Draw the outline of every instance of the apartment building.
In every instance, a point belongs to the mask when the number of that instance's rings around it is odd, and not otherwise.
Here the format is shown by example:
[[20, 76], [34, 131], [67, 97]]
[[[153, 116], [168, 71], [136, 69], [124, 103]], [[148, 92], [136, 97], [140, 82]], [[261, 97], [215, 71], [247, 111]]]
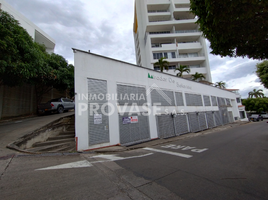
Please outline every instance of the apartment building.
[[175, 68], [181, 65], [189, 66], [190, 70], [190, 74], [184, 73], [183, 78], [191, 79], [191, 75], [197, 73], [195, 72], [201, 73], [206, 77], [206, 81], [212, 82], [207, 50], [206, 43], [201, 31], [196, 23], [197, 19], [190, 11], [190, 0], [135, 0], [134, 28], [133, 26], [135, 44], [136, 58], [137, 65], [152, 69], [159, 70], [159, 67], [154, 67], [154, 63], [158, 61], [161, 57], [165, 57], [170, 65], [168, 71], [163, 71], [169, 74], [175, 75], [179, 72], [174, 72]]

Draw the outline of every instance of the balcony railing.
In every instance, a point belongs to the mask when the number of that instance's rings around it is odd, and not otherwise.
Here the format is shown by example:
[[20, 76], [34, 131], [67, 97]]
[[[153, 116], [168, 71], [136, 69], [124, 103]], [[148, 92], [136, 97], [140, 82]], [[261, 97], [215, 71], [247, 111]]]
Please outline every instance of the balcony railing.
[[176, 30], [175, 33], [188, 33], [201, 32], [200, 30]]
[[202, 54], [181, 54], [177, 56], [179, 57], [177, 58], [185, 58], [198, 57], [203, 57], [206, 55]]
[[[199, 30], [178, 30], [174, 32], [177, 33], [189, 33], [202, 32]], [[159, 32], [149, 32], [150, 36], [152, 34], [170, 34], [175, 33], [171, 31], [161, 31]]]
[[173, 18], [178, 21], [179, 20], [192, 20], [196, 18]]
[[165, 12], [171, 12], [168, 10], [148, 10], [148, 13], [152, 13]]
[[161, 20], [149, 20], [149, 22], [158, 22], [171, 21], [170, 19], [168, 20], [169, 19], [165, 19]]

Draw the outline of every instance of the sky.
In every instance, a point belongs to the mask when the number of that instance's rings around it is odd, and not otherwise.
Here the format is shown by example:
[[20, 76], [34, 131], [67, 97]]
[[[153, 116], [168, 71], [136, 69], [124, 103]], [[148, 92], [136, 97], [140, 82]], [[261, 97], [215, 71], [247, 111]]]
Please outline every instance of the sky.
[[[134, 0], [55, 0], [6, 0], [10, 5], [34, 23], [56, 41], [55, 53], [59, 54], [66, 58], [69, 63], [73, 63], [74, 58], [72, 48], [88, 51], [89, 50], [93, 53], [135, 64], [136, 64], [133, 32], [134, 10]], [[247, 98], [249, 92], [255, 89], [263, 89], [266, 96], [268, 96], [268, 90], [263, 87], [255, 73], [256, 69], [256, 64], [262, 61], [238, 57], [239, 58], [222, 57], [209, 54], [209, 60], [213, 82], [223, 81], [227, 84], [227, 88], [234, 89], [239, 89], [242, 98]], [[207, 41], [208, 52], [212, 52], [209, 48], [209, 41]]]

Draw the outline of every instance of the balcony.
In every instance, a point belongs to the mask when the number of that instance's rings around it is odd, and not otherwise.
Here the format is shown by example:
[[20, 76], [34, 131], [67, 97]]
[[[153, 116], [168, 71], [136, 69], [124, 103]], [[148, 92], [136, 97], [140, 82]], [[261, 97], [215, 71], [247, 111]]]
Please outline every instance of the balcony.
[[188, 7], [189, 9], [190, 5], [190, 1], [188, 0], [173, 0], [174, 3], [176, 8], [183, 8]]
[[181, 12], [190, 12], [190, 8], [188, 7], [182, 7], [180, 8], [175, 8], [174, 13]]
[[190, 53], [198, 51], [196, 50], [201, 50], [202, 48], [202, 46], [200, 42], [191, 42], [193, 43], [188, 42], [186, 43], [178, 43], [178, 49], [180, 53]]
[[173, 30], [173, 27], [175, 27], [175, 30], [196, 30], [198, 29], [198, 25], [196, 23], [197, 19], [189, 19], [175, 20], [171, 20], [171, 19], [167, 21], [149, 22], [147, 23], [146, 32], [154, 32], [169, 31]]
[[201, 44], [199, 42], [193, 41], [194, 42], [190, 42], [178, 43], [177, 45], [174, 43], [165, 44], [157, 43], [152, 43], [152, 51], [156, 52], [157, 51], [163, 51], [174, 50], [178, 49], [181, 53], [192, 53], [198, 51], [196, 50], [201, 50], [202, 48]]
[[156, 51], [163, 51], [172, 50], [176, 50], [176, 45], [175, 43], [171, 43], [169, 44], [152, 44], [152, 48], [154, 48], [151, 50]]
[[176, 12], [176, 11], [173, 13], [175, 21], [176, 20], [184, 20], [191, 19], [195, 19], [195, 15], [192, 14], [189, 10], [189, 9], [186, 11], [180, 11]]
[[[156, 58], [163, 57], [167, 57], [167, 60], [170, 64], [171, 65], [179, 63], [183, 65], [198, 65], [202, 64], [205, 60], [205, 56], [204, 54], [192, 53], [176, 55], [174, 54], [175, 52], [172, 54], [172, 58], [171, 56], [164, 56], [164, 54], [163, 52], [161, 57], [159, 54], [162, 54], [160, 53], [154, 53], [157, 57], [154, 59], [152, 59], [152, 63], [158, 62], [157, 61], [158, 59]], [[171, 53], [173, 52], [168, 52]], [[153, 57], [155, 57], [154, 55]]]
[[170, 6], [170, 1], [168, 0], [160, 0], [156, 1], [154, 0], [147, 0], [147, 11], [163, 10], [168, 10]]
[[155, 22], [170, 21], [171, 19], [171, 14], [168, 12], [164, 13], [158, 13], [156, 16], [155, 13], [149, 13], [148, 16], [148, 21], [151, 22]]

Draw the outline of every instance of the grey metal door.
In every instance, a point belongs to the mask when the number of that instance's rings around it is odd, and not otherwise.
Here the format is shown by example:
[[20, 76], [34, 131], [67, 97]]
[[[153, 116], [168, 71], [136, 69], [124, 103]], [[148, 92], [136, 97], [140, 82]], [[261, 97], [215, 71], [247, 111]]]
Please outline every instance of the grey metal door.
[[234, 112], [230, 111], [228, 112], [229, 122], [229, 123], [233, 123], [234, 121], [233, 113]]
[[208, 112], [206, 113], [207, 119], [208, 128], [212, 128], [216, 126], [215, 125], [214, 114], [212, 112]]
[[226, 107], [220, 107], [220, 110], [219, 108], [221, 116], [223, 124], [225, 125], [229, 123], [228, 111]]
[[198, 113], [199, 120], [199, 124], [200, 130], [205, 130], [209, 127], [207, 127], [206, 117], [206, 113]]
[[[89, 127], [88, 131], [89, 139], [89, 145], [99, 144], [104, 143], [108, 143], [109, 141], [109, 118], [107, 114], [109, 112], [107, 103], [108, 103], [107, 99], [102, 97], [102, 95], [106, 96], [107, 92], [107, 82], [103, 80], [89, 79], [88, 80], [88, 123]], [[95, 112], [91, 111], [95, 108]], [[103, 114], [102, 111], [106, 111]]]
[[220, 112], [219, 111], [215, 111], [214, 113], [215, 121], [215, 125], [217, 126], [221, 126], [222, 125], [222, 121], [220, 116]]
[[157, 120], [158, 134], [159, 138], [166, 138], [175, 136], [174, 124], [173, 117], [170, 115], [158, 115], [160, 116], [156, 116]]
[[189, 113], [188, 116], [189, 120], [190, 130], [192, 132], [196, 132], [200, 131], [199, 120], [198, 113]]
[[[148, 117], [148, 116], [141, 114], [143, 113], [129, 115], [129, 113], [124, 113], [123, 115], [119, 115], [119, 119], [120, 139], [120, 144], [123, 145], [129, 145], [133, 144], [150, 140], [149, 122]], [[136, 121], [132, 122], [130, 118], [136, 119]]]
[[188, 123], [187, 119], [187, 115], [178, 115], [174, 118], [175, 128], [175, 133], [176, 135], [180, 135], [186, 133], [190, 132], [189, 131]]

